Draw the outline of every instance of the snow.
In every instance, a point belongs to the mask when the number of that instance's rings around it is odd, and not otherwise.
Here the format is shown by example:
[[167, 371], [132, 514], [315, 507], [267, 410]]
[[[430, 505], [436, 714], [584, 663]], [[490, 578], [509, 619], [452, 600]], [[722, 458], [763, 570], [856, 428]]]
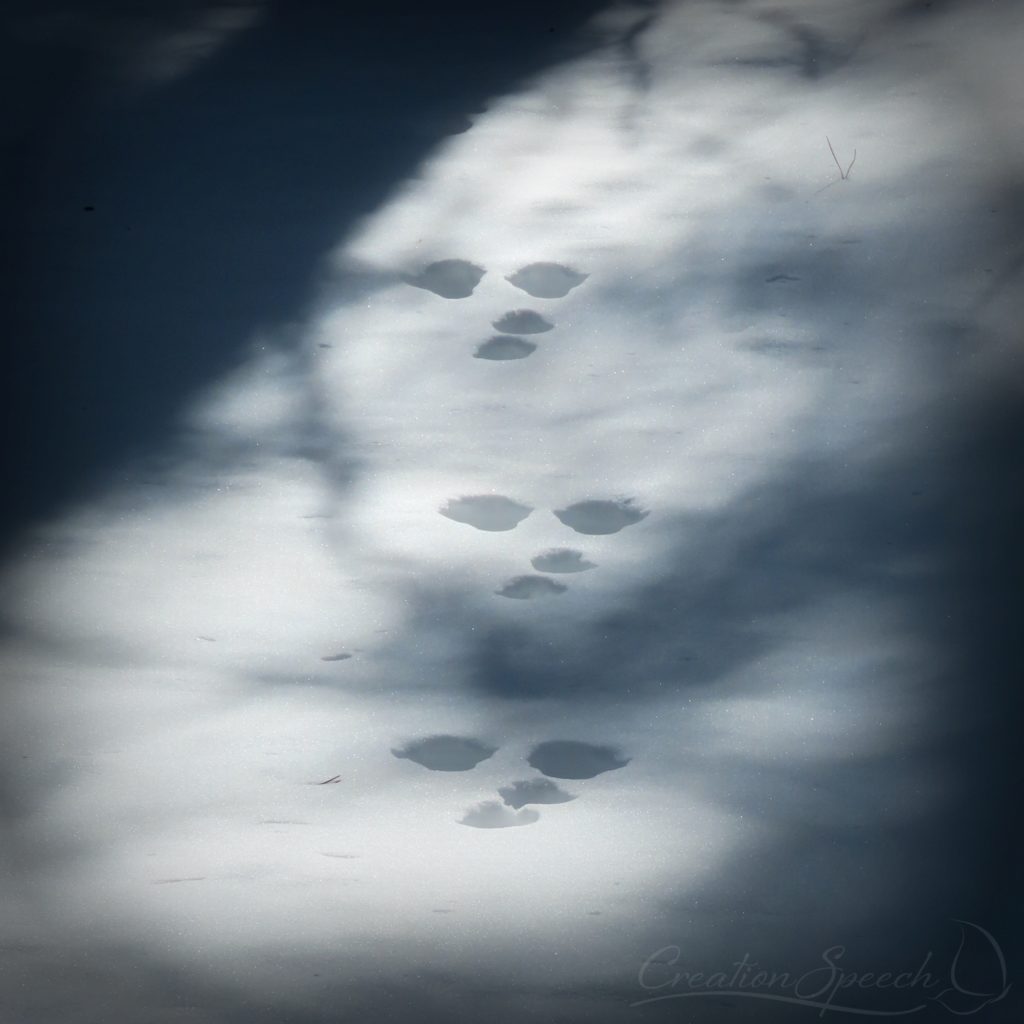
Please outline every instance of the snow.
[[[790, 927], [837, 921], [854, 933], [898, 908], [908, 869], [902, 856], [814, 846], [800, 892], [789, 879], [745, 903], [741, 884], [751, 863], [786, 874], [779, 850], [808, 822], [869, 838], [940, 815], [957, 786], [916, 751], [949, 727], [932, 713], [925, 683], [941, 658], [913, 632], [915, 590], [890, 581], [928, 578], [930, 561], [866, 563], [835, 587], [817, 577], [816, 558], [837, 556], [825, 522], [794, 521], [793, 494], [853, 494], [872, 473], [917, 450], [936, 452], [925, 426], [946, 396], [965, 403], [1008, 363], [1006, 298], [982, 273], [1005, 258], [979, 215], [990, 189], [1024, 159], [1010, 141], [994, 163], [976, 103], [998, 124], [1015, 117], [999, 90], [1001, 21], [978, 8], [954, 9], [943, 26], [890, 19], [897, 4], [666, 4], [634, 42], [642, 76], [614, 46], [582, 54], [497, 99], [337, 248], [297, 345], [266, 327], [246, 364], [199, 395], [181, 422], [181, 456], [38, 528], [34, 549], [4, 569], [5, 671], [12, 689], [5, 744], [24, 756], [14, 784], [32, 807], [22, 839], [61, 852], [34, 865], [28, 888], [73, 943], [126, 942], [218, 984], [308, 1010], [316, 1001], [282, 964], [312, 962], [355, 991], [387, 981], [381, 950], [413, 970], [425, 965], [494, 990], [494, 1020], [571, 991], [592, 1019], [633, 1019], [623, 1008], [637, 967], [666, 938], [716, 948], [746, 904]], [[939, 326], [962, 323], [968, 304], [976, 340], [944, 347]], [[957, 56], [964, 37], [992, 53], [992, 73]], [[544, 989], [500, 995], [511, 965]], [[844, 165], [858, 152], [848, 180], [839, 180], [825, 134]], [[598, 984], [619, 985], [615, 998], [586, 1003]], [[544, 777], [577, 780], [570, 796]]]

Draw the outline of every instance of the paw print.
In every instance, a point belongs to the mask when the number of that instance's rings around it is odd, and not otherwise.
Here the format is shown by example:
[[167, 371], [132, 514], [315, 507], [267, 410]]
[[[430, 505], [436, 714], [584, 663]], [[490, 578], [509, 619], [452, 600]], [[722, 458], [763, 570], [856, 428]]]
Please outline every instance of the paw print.
[[[515, 576], [493, 591], [497, 596], [517, 600], [531, 600], [563, 595], [570, 589], [565, 583], [550, 579], [548, 575], [581, 573], [598, 567], [581, 552], [571, 548], [556, 548], [538, 554], [530, 561], [535, 573]], [[541, 335], [553, 331], [556, 324], [534, 309], [510, 309], [491, 323], [499, 333], [478, 345], [473, 358], [499, 362], [525, 359], [539, 347], [523, 335]], [[447, 519], [484, 531], [497, 532], [513, 530], [534, 511], [532, 507], [502, 495], [466, 495], [451, 499], [437, 511]], [[649, 514], [635, 505], [632, 498], [614, 499], [589, 498], [552, 512], [559, 521], [575, 532], [586, 535], [610, 535], [639, 522]], [[555, 262], [534, 262], [505, 277], [510, 284], [536, 298], [560, 299], [587, 280], [589, 275]], [[487, 271], [471, 262], [451, 259], [430, 264], [417, 275], [404, 278], [410, 285], [428, 289], [445, 298], [464, 298], [469, 296]]]
[[428, 290], [446, 299], [461, 299], [470, 297], [486, 272], [482, 267], [461, 259], [449, 259], [432, 263], [415, 275], [405, 276], [404, 281], [412, 286]]
[[[474, 358], [490, 361], [505, 362], [528, 358], [538, 346], [521, 336], [547, 333], [555, 328], [555, 324], [533, 309], [513, 309], [492, 322], [492, 327], [499, 333], [476, 347]], [[486, 269], [465, 259], [447, 259], [428, 264], [419, 273], [404, 276], [403, 280], [409, 285], [430, 291], [443, 298], [456, 300], [470, 297], [486, 273]], [[588, 275], [558, 263], [538, 262], [521, 268], [505, 278], [510, 284], [534, 297], [549, 299], [562, 298], [587, 279]]]
[[[549, 575], [581, 573], [596, 568], [596, 563], [588, 560], [583, 552], [572, 548], [553, 548], [534, 556], [530, 564], [537, 574], [527, 574], [513, 577], [495, 591], [496, 596], [522, 600], [529, 600], [561, 595], [569, 590], [566, 584], [550, 579]], [[588, 535], [611, 535], [642, 521], [649, 513], [636, 505], [632, 498], [620, 499], [588, 499], [559, 510], [553, 510], [553, 515], [564, 525], [578, 533]], [[534, 511], [532, 507], [501, 495], [472, 495], [449, 500], [438, 512], [447, 518], [483, 531], [495, 532], [512, 530]]]
[[[577, 795], [563, 790], [554, 780], [585, 780], [627, 766], [631, 759], [622, 757], [616, 748], [573, 740], [550, 740], [534, 745], [526, 761], [540, 776], [515, 781], [498, 789], [499, 800], [486, 800], [465, 811], [460, 823], [469, 827], [490, 829], [522, 826], [536, 823], [541, 817], [533, 806], [569, 803], [577, 799]], [[412, 761], [431, 771], [470, 771], [498, 750], [474, 738], [448, 735], [437, 735], [414, 741], [391, 751], [395, 757]]]

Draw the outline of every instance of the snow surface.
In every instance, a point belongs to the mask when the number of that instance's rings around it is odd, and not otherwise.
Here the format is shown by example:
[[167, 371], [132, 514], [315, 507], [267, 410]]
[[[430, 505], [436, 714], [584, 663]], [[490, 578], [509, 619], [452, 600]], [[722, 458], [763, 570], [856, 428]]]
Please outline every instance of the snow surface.
[[[324, 1015], [324, 978], [349, 992], [348, 1009], [374, 1005], [366, 991], [427, 967], [477, 991], [491, 1021], [563, 1009], [571, 1020], [632, 1020], [638, 964], [669, 940], [739, 957], [729, 931], [745, 914], [812, 929], [837, 920], [852, 934], [915, 897], [911, 865], [881, 838], [939, 817], [954, 784], [915, 752], [947, 727], [931, 716], [927, 681], [937, 658], [913, 630], [913, 586], [935, 569], [928, 559], [865, 563], [833, 585], [813, 562], [832, 542], [823, 491], [844, 498], [916, 446], [927, 452], [936, 405], [979, 394], [1009, 359], [1008, 300], [988, 272], [1006, 258], [983, 208], [994, 178], [1019, 174], [1024, 157], [1000, 79], [1018, 58], [1005, 38], [1020, 16], [958, 7], [938, 21], [894, 19], [892, 2], [666, 4], [629, 46], [601, 46], [500, 96], [337, 248], [298, 344], [269, 325], [244, 365], [200, 395], [181, 422], [181, 452], [38, 529], [33, 549], [4, 569], [5, 673], [12, 686], [5, 740], [26, 806], [20, 840], [39, 850], [23, 899], [0, 925], [15, 934], [58, 928], [67, 944], [123, 943], [218, 987]], [[652, 12], [617, 7], [596, 27], [616, 39]], [[848, 180], [840, 180], [824, 136], [845, 163], [858, 152]], [[541, 774], [575, 781], [571, 799]], [[221, 1019], [200, 1006], [188, 1020]]]

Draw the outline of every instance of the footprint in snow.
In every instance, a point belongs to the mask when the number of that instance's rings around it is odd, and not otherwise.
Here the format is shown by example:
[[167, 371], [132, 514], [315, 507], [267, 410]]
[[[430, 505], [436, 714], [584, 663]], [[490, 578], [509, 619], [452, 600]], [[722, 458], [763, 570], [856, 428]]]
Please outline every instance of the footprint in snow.
[[536, 345], [522, 338], [507, 335], [494, 337], [478, 346], [473, 358], [495, 361], [504, 361], [524, 359], [533, 353], [537, 349]]
[[557, 263], [545, 262], [537, 262], [524, 267], [506, 278], [511, 284], [535, 297], [542, 298], [561, 298], [584, 281], [589, 276]]
[[541, 576], [524, 575], [515, 577], [504, 584], [501, 589], [494, 592], [499, 596], [522, 600], [530, 600], [538, 598], [562, 594], [569, 588], [565, 585]]
[[597, 567], [595, 563], [585, 559], [582, 553], [576, 550], [564, 549], [552, 549], [536, 556], [531, 561], [533, 568], [540, 572], [563, 574], [583, 572]]
[[621, 768], [629, 763], [629, 758], [623, 758], [611, 747], [595, 745], [579, 741], [557, 740], [544, 742], [536, 746], [528, 757], [528, 763], [544, 775], [561, 779], [589, 779], [605, 772]]
[[555, 325], [533, 310], [524, 309], [511, 311], [506, 313], [491, 325], [496, 329], [507, 334], [536, 334], [548, 332], [554, 328]]
[[450, 500], [439, 511], [441, 515], [456, 522], [467, 524], [479, 530], [496, 532], [512, 530], [532, 512], [532, 508], [499, 495], [466, 496]]
[[556, 804], [568, 802], [576, 799], [575, 795], [566, 792], [548, 778], [541, 778], [514, 782], [508, 786], [499, 788], [498, 792], [505, 804], [515, 809], [531, 804]]
[[624, 528], [639, 522], [647, 516], [648, 512], [635, 507], [631, 499], [618, 501], [602, 500], [588, 500], [573, 504], [562, 510], [557, 510], [553, 513], [562, 523], [579, 533], [593, 535], [604, 535], [617, 533]]
[[473, 738], [460, 737], [447, 735], [439, 735], [411, 742], [401, 749], [393, 749], [392, 754], [397, 758], [410, 760], [432, 771], [469, 771], [494, 754], [497, 748], [490, 747]]
[[432, 263], [425, 267], [419, 274], [406, 276], [402, 279], [410, 285], [427, 290], [447, 299], [458, 299], [470, 297], [486, 271], [482, 268], [468, 261], [457, 259], [450, 259]]
[[[570, 740], [545, 741], [534, 747], [527, 760], [530, 765], [547, 777], [519, 780], [497, 789], [502, 801], [490, 800], [478, 804], [465, 812], [459, 823], [470, 827], [488, 829], [514, 827], [532, 824], [539, 820], [540, 814], [527, 805], [554, 805], [575, 801], [576, 795], [565, 791], [551, 779], [588, 779], [625, 766], [630, 762], [611, 747]], [[498, 750], [470, 737], [437, 735], [407, 743], [403, 748], [391, 750], [396, 758], [411, 760], [433, 771], [470, 771]], [[357, 855], [323, 850], [324, 856], [340, 859], [356, 859]]]

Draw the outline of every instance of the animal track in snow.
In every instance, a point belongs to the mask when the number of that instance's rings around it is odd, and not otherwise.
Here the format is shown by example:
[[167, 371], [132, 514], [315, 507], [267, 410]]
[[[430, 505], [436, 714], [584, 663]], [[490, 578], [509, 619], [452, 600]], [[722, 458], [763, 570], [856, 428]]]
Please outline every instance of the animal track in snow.
[[491, 325], [496, 329], [507, 334], [536, 334], [548, 332], [554, 328], [553, 324], [538, 313], [532, 310], [522, 309], [507, 312]]
[[566, 792], [548, 778], [540, 778], [514, 782], [508, 786], [499, 788], [498, 792], [505, 804], [515, 809], [531, 804], [555, 804], [569, 802], [576, 799], [575, 795]]
[[528, 759], [529, 764], [546, 776], [562, 779], [589, 779], [605, 772], [618, 769], [628, 764], [630, 759], [622, 759], [613, 748], [577, 741], [558, 740], [544, 742], [534, 747]]
[[563, 523], [579, 533], [593, 535], [604, 535], [617, 533], [624, 528], [639, 522], [647, 516], [648, 512], [635, 507], [631, 498], [622, 501], [599, 500], [588, 500], [573, 504], [562, 510], [557, 510], [553, 513]]
[[576, 550], [564, 549], [552, 549], [536, 556], [531, 561], [532, 567], [540, 572], [563, 574], [583, 572], [597, 567], [596, 563], [590, 562], [584, 558], [582, 553]]
[[[467, 810], [460, 820], [460, 824], [483, 829], [514, 827], [532, 824], [539, 820], [540, 814], [527, 805], [555, 805], [575, 801], [578, 795], [564, 791], [553, 779], [587, 779], [625, 766], [630, 762], [611, 747], [570, 740], [543, 741], [533, 748], [527, 760], [530, 765], [547, 777], [518, 780], [497, 789], [501, 800], [484, 801]], [[435, 735], [407, 743], [403, 748], [390, 751], [396, 758], [411, 760], [430, 770], [443, 772], [470, 771], [498, 750], [470, 737]], [[355, 854], [321, 850], [324, 856], [340, 859], [357, 859]]]
[[486, 272], [483, 268], [465, 260], [451, 259], [432, 263], [425, 267], [419, 274], [407, 276], [403, 279], [412, 286], [428, 290], [446, 299], [457, 299], [466, 298], [470, 296]]
[[532, 512], [532, 508], [500, 495], [478, 495], [449, 500], [445, 506], [439, 510], [440, 514], [451, 520], [472, 526], [479, 530], [496, 532], [512, 530]]
[[492, 756], [497, 749], [485, 745], [476, 739], [446, 735], [439, 735], [411, 742], [401, 749], [393, 749], [392, 754], [397, 758], [411, 760], [432, 771], [469, 771]]
[[543, 298], [561, 298], [584, 281], [589, 276], [560, 264], [548, 262], [538, 262], [525, 266], [506, 278], [510, 283], [534, 297]]
[[535, 351], [538, 346], [522, 338], [506, 335], [504, 336], [495, 336], [478, 346], [473, 358], [497, 361], [519, 360], [527, 357]]
[[539, 813], [530, 809], [518, 810], [513, 810], [497, 801], [486, 801], [467, 811], [460, 823], [471, 827], [488, 829], [523, 826], [536, 822], [539, 818]]
[[542, 576], [523, 575], [515, 577], [504, 584], [501, 589], [495, 592], [498, 596], [515, 599], [526, 600], [562, 594], [567, 590], [567, 586]]

